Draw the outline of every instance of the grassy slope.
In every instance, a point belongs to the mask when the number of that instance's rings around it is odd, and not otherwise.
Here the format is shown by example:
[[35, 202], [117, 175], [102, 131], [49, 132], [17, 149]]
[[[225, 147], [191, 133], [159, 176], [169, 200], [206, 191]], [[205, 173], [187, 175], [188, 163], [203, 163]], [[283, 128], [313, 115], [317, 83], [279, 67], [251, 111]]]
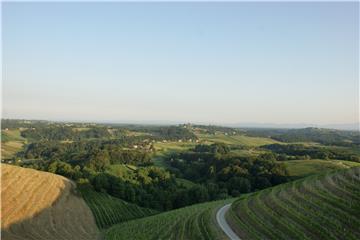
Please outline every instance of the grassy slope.
[[348, 161], [340, 160], [329, 160], [313, 159], [311, 160], [297, 160], [283, 161], [283, 162], [286, 166], [289, 172], [290, 176], [297, 177], [302, 177], [323, 172], [327, 170], [331, 170], [342, 169], [351, 167], [360, 166], [360, 163]]
[[165, 239], [169, 240], [174, 239], [192, 240], [211, 239], [227, 239], [222, 232], [217, 226], [215, 218], [215, 214], [217, 209], [227, 203], [233, 201], [233, 199], [226, 200], [223, 200], [198, 204], [148, 217], [130, 221], [115, 225], [107, 230], [105, 233], [105, 239], [114, 240], [119, 239], [135, 239], [139, 240], [146, 239]]
[[7, 240], [22, 239], [26, 240], [57, 239], [97, 239], [100, 235], [91, 211], [83, 199], [76, 194], [75, 184], [67, 179], [63, 177], [53, 174], [9, 165], [5, 164], [1, 164], [1, 171], [2, 175], [1, 190], [2, 201], [1, 208], [1, 231], [2, 239]]
[[277, 141], [269, 138], [257, 137], [251, 137], [243, 135], [229, 135], [219, 134], [215, 135], [205, 134], [198, 134], [198, 136], [202, 141], [206, 141], [214, 143], [216, 142], [220, 142], [231, 145], [239, 145], [250, 146], [254, 147], [269, 144], [278, 143]]
[[152, 160], [153, 160], [155, 165], [161, 167], [170, 168], [170, 166], [169, 166], [165, 163], [164, 158], [170, 154], [175, 152], [179, 152], [186, 151], [190, 149], [195, 147], [195, 143], [189, 142], [156, 142], [155, 145], [156, 153]]
[[82, 188], [81, 191], [83, 197], [93, 213], [95, 217], [96, 222], [99, 228], [105, 228], [115, 224], [119, 223], [133, 219], [140, 218], [158, 213], [156, 210], [145, 208], [140, 207], [134, 204], [128, 203], [122, 200], [111, 196], [105, 193], [101, 193], [94, 191], [90, 189]]
[[232, 206], [227, 216], [228, 221], [237, 234], [243, 239], [353, 239], [360, 239], [360, 167], [350, 168], [352, 169], [332, 171], [323, 174], [311, 176], [304, 179], [281, 185], [252, 194], [236, 201]]
[[125, 164], [113, 164], [108, 167], [106, 171], [108, 173], [126, 180], [133, 183], [134, 183], [138, 182], [135, 180], [136, 176], [135, 171], [137, 168], [136, 166]]
[[2, 130], [1, 133], [1, 158], [4, 159], [8, 159], [13, 157], [17, 152], [21, 150], [24, 144], [26, 139], [22, 137], [21, 138], [20, 131], [16, 129], [17, 130], [6, 130], [8, 131]]

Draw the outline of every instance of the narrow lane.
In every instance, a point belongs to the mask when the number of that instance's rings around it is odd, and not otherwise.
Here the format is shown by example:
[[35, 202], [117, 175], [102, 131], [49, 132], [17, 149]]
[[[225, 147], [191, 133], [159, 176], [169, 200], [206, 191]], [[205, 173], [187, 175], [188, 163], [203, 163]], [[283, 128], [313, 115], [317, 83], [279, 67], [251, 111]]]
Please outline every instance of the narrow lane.
[[226, 235], [232, 240], [241, 240], [231, 228], [226, 221], [225, 216], [226, 212], [228, 211], [231, 205], [231, 204], [232, 203], [228, 204], [219, 209], [216, 215], [217, 222]]

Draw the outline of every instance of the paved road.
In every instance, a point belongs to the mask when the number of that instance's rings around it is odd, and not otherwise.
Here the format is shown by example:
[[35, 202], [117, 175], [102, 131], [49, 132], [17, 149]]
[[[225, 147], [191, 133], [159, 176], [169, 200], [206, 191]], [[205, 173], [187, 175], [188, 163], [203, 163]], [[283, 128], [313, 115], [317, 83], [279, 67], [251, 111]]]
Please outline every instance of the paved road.
[[228, 204], [219, 209], [216, 215], [216, 218], [218, 223], [221, 228], [225, 233], [231, 240], [241, 240], [236, 234], [230, 227], [226, 221], [225, 218], [225, 214], [229, 209], [231, 205], [231, 204], [232, 203]]

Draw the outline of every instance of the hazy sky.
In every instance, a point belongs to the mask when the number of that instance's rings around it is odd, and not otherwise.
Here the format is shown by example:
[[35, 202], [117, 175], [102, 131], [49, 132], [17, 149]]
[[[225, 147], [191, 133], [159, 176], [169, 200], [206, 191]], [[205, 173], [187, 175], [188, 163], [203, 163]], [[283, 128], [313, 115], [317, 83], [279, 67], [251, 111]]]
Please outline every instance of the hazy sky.
[[3, 3], [2, 11], [3, 45], [3, 117], [61, 120], [118, 121], [146, 121], [155, 120], [214, 123], [266, 122], [273, 123], [347, 123], [358, 122], [359, 60], [359, 3], [239, 3]]

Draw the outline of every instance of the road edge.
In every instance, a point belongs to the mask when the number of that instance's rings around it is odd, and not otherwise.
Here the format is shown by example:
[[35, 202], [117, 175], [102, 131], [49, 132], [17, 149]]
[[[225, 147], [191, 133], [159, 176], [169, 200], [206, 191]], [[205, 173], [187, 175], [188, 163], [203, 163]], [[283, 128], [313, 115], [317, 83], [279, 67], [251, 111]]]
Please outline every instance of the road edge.
[[216, 219], [218, 224], [224, 233], [232, 240], [241, 240], [237, 235], [231, 228], [227, 222], [226, 223], [225, 215], [231, 206], [232, 203], [230, 203], [223, 206], [217, 211], [216, 215]]

